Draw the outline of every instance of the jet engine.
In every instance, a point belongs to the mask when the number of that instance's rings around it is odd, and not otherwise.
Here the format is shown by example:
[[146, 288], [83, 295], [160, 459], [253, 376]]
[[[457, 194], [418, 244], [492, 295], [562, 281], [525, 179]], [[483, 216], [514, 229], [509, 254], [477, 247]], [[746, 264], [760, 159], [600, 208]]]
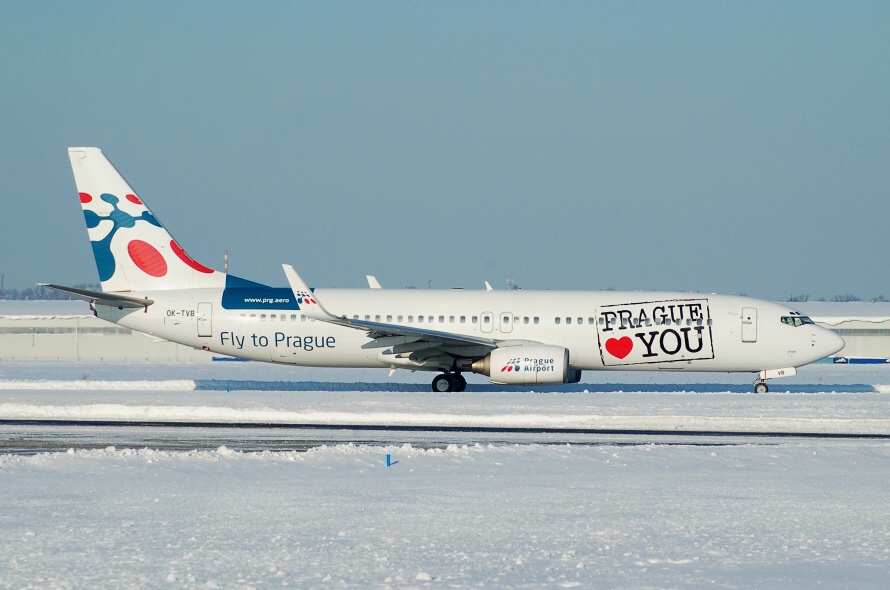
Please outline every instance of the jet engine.
[[564, 347], [545, 345], [523, 345], [496, 349], [489, 355], [473, 363], [470, 369], [475, 373], [487, 375], [492, 383], [515, 385], [553, 385], [580, 381], [581, 371], [569, 369], [569, 351]]

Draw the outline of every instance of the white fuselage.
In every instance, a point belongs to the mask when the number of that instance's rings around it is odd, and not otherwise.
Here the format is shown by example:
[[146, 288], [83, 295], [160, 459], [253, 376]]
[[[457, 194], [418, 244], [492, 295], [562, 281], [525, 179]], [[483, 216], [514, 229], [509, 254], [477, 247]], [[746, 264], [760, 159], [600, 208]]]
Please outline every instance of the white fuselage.
[[[835, 333], [812, 324], [794, 326], [781, 320], [796, 312], [782, 305], [743, 297], [662, 292], [498, 291], [353, 289], [318, 289], [315, 293], [332, 315], [496, 340], [505, 344], [541, 343], [567, 348], [572, 370], [666, 370], [752, 372], [805, 365], [835, 352], [844, 343]], [[95, 305], [99, 317], [153, 336], [232, 357], [305, 366], [382, 368], [401, 367], [441, 371], [442, 367], [413, 366], [375, 346], [364, 331], [307, 318], [300, 309], [224, 308], [222, 288], [135, 292], [131, 296], [155, 301], [143, 311]]]

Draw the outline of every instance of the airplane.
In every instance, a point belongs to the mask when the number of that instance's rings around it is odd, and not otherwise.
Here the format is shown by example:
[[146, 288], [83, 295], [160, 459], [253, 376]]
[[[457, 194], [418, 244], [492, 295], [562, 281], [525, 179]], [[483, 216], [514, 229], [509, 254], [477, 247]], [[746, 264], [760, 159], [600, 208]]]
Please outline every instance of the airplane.
[[671, 292], [493, 290], [486, 281], [486, 290], [385, 289], [371, 276], [368, 289], [312, 289], [288, 263], [283, 265], [288, 287], [272, 287], [212, 269], [189, 256], [97, 147], [70, 147], [69, 156], [101, 284], [101, 292], [49, 284], [43, 285], [88, 301], [95, 316], [154, 338], [237, 358], [305, 366], [400, 369], [436, 372], [431, 384], [433, 392], [465, 391], [467, 383], [464, 373], [482, 374], [495, 384], [534, 386], [579, 383], [583, 371], [740, 372], [755, 373], [754, 392], [768, 392], [767, 379], [796, 375], [796, 368], [833, 354], [845, 346], [842, 338], [792, 308], [776, 303], [738, 296]]

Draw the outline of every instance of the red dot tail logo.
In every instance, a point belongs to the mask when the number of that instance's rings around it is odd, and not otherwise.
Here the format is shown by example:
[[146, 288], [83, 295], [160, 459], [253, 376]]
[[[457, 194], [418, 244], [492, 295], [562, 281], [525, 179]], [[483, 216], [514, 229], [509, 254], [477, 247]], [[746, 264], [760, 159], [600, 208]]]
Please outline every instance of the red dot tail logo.
[[173, 240], [170, 241], [170, 246], [174, 253], [187, 265], [193, 269], [202, 273], [211, 274], [215, 272], [214, 270], [204, 266], [193, 259]]
[[160, 252], [150, 244], [141, 240], [132, 240], [127, 247], [128, 254], [136, 266], [145, 273], [153, 277], [159, 278], [165, 276], [167, 272], [167, 264]]

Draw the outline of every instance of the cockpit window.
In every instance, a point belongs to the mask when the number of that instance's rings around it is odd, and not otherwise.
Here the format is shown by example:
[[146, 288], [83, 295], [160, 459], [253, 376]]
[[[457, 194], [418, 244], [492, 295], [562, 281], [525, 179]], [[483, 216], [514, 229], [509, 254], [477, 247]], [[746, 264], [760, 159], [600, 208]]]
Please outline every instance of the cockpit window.
[[797, 327], [808, 324], [814, 324], [813, 320], [806, 316], [782, 316], [781, 319], [782, 323], [790, 326]]

